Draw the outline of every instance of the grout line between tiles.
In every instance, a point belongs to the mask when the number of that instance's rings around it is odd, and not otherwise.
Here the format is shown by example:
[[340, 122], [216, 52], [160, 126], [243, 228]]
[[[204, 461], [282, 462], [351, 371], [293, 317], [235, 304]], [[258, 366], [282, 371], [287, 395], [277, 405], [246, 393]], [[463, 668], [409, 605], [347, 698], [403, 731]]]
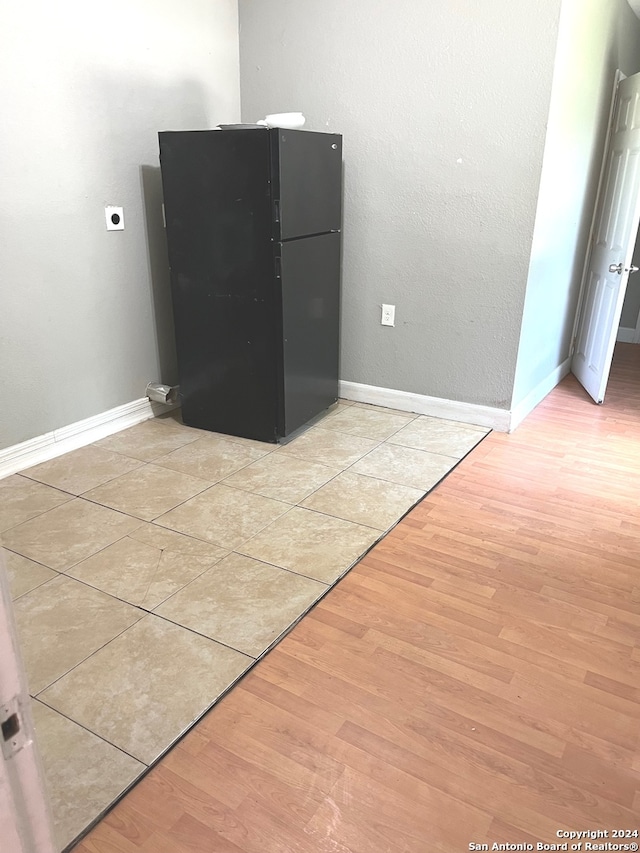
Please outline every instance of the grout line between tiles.
[[[424, 416], [408, 412], [404, 414], [393, 412], [381, 412], [381, 414], [387, 414], [393, 417], [399, 417], [408, 418], [407, 423], [396, 429], [389, 435], [381, 439], [368, 436], [329, 427], [334, 432], [339, 432], [343, 435], [351, 435], [357, 438], [368, 438], [372, 441], [380, 441], [381, 443], [387, 441], [400, 431], [419, 418]], [[364, 408], [369, 405], [365, 403], [364, 406], [353, 403], [354, 408], [364, 411], [374, 411], [385, 408], [382, 406], [372, 406], [371, 409]], [[335, 418], [339, 416], [342, 412], [336, 412], [329, 417]]]
[[0, 530], [0, 547], [2, 547], [2, 538], [4, 534], [14, 530], [22, 525], [41, 517], [51, 511], [78, 497], [64, 490], [44, 484], [25, 476], [23, 472], [16, 472], [18, 473], [8, 476], [14, 476], [21, 477], [31, 483], [37, 483], [69, 496], [69, 499], [58, 504], [21, 521], [17, 524], [11, 526]]
[[[0, 549], [4, 549], [7, 554], [13, 554], [29, 561], [49, 571], [55, 572], [57, 576], [64, 573], [59, 570], [55, 569], [48, 566], [9, 548], [4, 547], [0, 540]], [[15, 597], [11, 596], [12, 603], [16, 603], [19, 599], [55, 579], [52, 577], [45, 580]]]
[[[395, 430], [388, 436], [382, 439], [364, 435], [334, 428], [324, 427], [326, 431], [338, 433], [342, 435], [348, 435], [354, 438], [366, 439], [372, 441], [376, 441], [381, 444], [384, 443], [393, 437], [398, 432], [414, 421], [410, 419], [407, 423]], [[320, 424], [316, 425], [320, 427]]]
[[[212, 569], [232, 554], [249, 559], [288, 573], [294, 576], [304, 578], [326, 586], [331, 586], [332, 582], [327, 583], [327, 582], [318, 579], [293, 570], [283, 566], [278, 565], [267, 560], [263, 560], [256, 558], [237, 550], [233, 549], [209, 567], [197, 577], [192, 579], [182, 587], [173, 593], [157, 605], [155, 609], [148, 612], [166, 619], [169, 621], [174, 621], [165, 617], [160, 614], [156, 613], [156, 609], [164, 604], [189, 587], [204, 574]], [[252, 536], [239, 546], [237, 547], [241, 547], [253, 538]], [[221, 641], [216, 640], [216, 642], [219, 642], [223, 645], [227, 645]], [[193, 633], [199, 633], [195, 629]], [[240, 650], [230, 647], [239, 652]], [[182, 623], [174, 623], [178, 625]], [[296, 507], [292, 507], [293, 510]], [[280, 516], [282, 519], [284, 516]], [[280, 519], [276, 519], [277, 522]], [[210, 636], [209, 639], [213, 639]], [[247, 653], [243, 652], [241, 653], [245, 654]], [[266, 528], [261, 529], [265, 530]]]
[[162, 512], [157, 516], [150, 520], [141, 518], [129, 512], [111, 507], [96, 500], [86, 496], [87, 493], [77, 496], [77, 500], [83, 500], [95, 506], [99, 506], [101, 507], [128, 517], [140, 522], [140, 527], [144, 524], [153, 523], [154, 520], [169, 511], [176, 508], [206, 490], [208, 486], [191, 497], [184, 500], [169, 509]]
[[[109, 543], [100, 547], [94, 552], [71, 564], [64, 569], [54, 570], [75, 580], [80, 580], [69, 574], [70, 570], [75, 568], [83, 563], [92, 557], [96, 556], [115, 544], [122, 541], [124, 539], [130, 537], [132, 533], [139, 528], [134, 528], [134, 530], [128, 532]], [[141, 522], [140, 527], [147, 523], [133, 516], [130, 516], [125, 513], [120, 513]], [[115, 512], [120, 512], [115, 510], [111, 510]], [[111, 596], [115, 598], [117, 596]], [[102, 506], [104, 505], [96, 504]]]
[[[130, 457], [124, 457], [126, 458], [138, 462], [137, 466], [129, 471], [120, 473], [116, 475], [107, 477], [108, 479], [86, 489], [82, 492], [78, 493], [70, 492], [58, 486], [54, 486], [41, 480], [29, 476], [28, 471], [32, 469], [28, 469], [20, 473], [31, 480], [72, 495], [76, 498], [80, 497], [87, 492], [94, 488], [98, 488], [105, 485], [120, 477], [138, 470], [142, 467], [148, 464], [143, 461], [137, 460]], [[53, 460], [48, 461], [54, 461], [58, 459], [64, 458], [67, 454], [62, 457], [57, 457]], [[106, 453], [112, 451], [104, 451], [100, 448], [94, 448]], [[78, 451], [69, 451], [70, 454]], [[79, 451], [85, 448], [78, 448]], [[88, 445], [89, 447], [93, 447], [93, 445]], [[46, 462], [39, 464], [47, 464]]]
[[[222, 484], [226, 485], [225, 480], [235, 475], [235, 474], [268, 457], [275, 451], [272, 452], [244, 464], [229, 474], [225, 474], [222, 478], [211, 481], [207, 480], [209, 484], [207, 488], [212, 488], [213, 486]], [[180, 471], [174, 468], [162, 466], [159, 462], [156, 462], [157, 465], [164, 468], [169, 471], [173, 471], [176, 473], [184, 474], [187, 476], [195, 476], [184, 471]]]
[[[55, 490], [69, 496], [70, 500], [78, 496], [73, 493], [58, 486], [52, 486], [51, 484], [45, 483], [29, 476], [27, 472], [31, 469], [28, 469], [18, 472], [14, 476], [20, 477], [27, 480], [32, 483], [36, 483]], [[52, 507], [44, 511], [44, 513], [40, 513], [33, 518], [35, 518], [58, 507]], [[64, 504], [58, 504], [58, 506], [62, 506]]]
[[[23, 593], [19, 595], [12, 599], [12, 604], [14, 604], [26, 595], [38, 589], [51, 581], [55, 580], [55, 578], [49, 578], [41, 583], [40, 583]], [[57, 574], [60, 575], [59, 571]], [[54, 569], [50, 571], [55, 571]]]
[[7, 553], [11, 553], [29, 560], [37, 565], [52, 571], [60, 572], [60, 570], [53, 569], [45, 564], [41, 562], [30, 557], [27, 557], [19, 552], [11, 548], [4, 546], [0, 543], [0, 547], [3, 547]]
[[312, 508], [300, 505], [296, 507], [302, 509], [309, 511], [315, 512], [326, 517], [336, 519], [361, 526], [366, 528], [383, 534], [387, 532], [390, 528], [385, 529], [377, 527], [358, 521], [354, 521], [351, 519], [346, 519], [341, 516], [334, 515], [317, 508]]
[[150, 614], [166, 622], [200, 637], [251, 659], [252, 662], [257, 662], [264, 652], [257, 656], [251, 654], [235, 647], [221, 640], [216, 639], [193, 628], [185, 625], [173, 619], [161, 614], [152, 611]]
[[[310, 509], [307, 507], [303, 507], [302, 503], [321, 489], [323, 488], [338, 477], [346, 472], [370, 453], [382, 446], [386, 440], [377, 442], [376, 446], [367, 451], [361, 456], [342, 469], [332, 477], [320, 486], [313, 490], [302, 498], [299, 502], [294, 505], [303, 509]], [[303, 457], [295, 457], [304, 461], [309, 461], [316, 462], [317, 460], [313, 460]], [[331, 517], [338, 518], [338, 516], [331, 516], [327, 513], [320, 513]], [[367, 439], [373, 441], [377, 441], [376, 439]], [[359, 522], [350, 522], [354, 524]], [[377, 530], [380, 528], [371, 528]], [[321, 512], [318, 510], [312, 510], [314, 511]], [[325, 466], [328, 467], [335, 467], [333, 466]], [[353, 436], [357, 438], [360, 436]]]
[[[380, 531], [374, 528], [368, 528], [366, 529], [374, 530], [380, 534], [378, 538], [367, 549], [363, 554], [358, 556], [343, 569], [339, 573], [334, 580], [327, 582], [314, 577], [274, 563], [268, 560], [256, 558], [238, 551], [231, 552], [236, 554], [265, 564], [297, 576], [320, 583], [326, 586], [330, 589], [351, 570], [368, 550], [376, 544], [386, 535], [386, 531]], [[306, 511], [323, 515], [316, 510], [300, 507]], [[355, 525], [355, 522], [346, 522]], [[366, 525], [358, 525], [364, 527]]]
[[[40, 696], [47, 690], [63, 678], [72, 672], [79, 666], [84, 663], [100, 651], [135, 625], [148, 614], [142, 610], [140, 617], [133, 622], [90, 653], [84, 658], [44, 687], [36, 693], [32, 694], [33, 698], [37, 698], [41, 701]], [[113, 596], [103, 592], [102, 594], [106, 595], [139, 611], [142, 609], [125, 602], [121, 602]], [[102, 592], [81, 581], [71, 577], [71, 580], [82, 583], [94, 591]]]
[[[88, 727], [72, 717], [56, 708], [37, 696], [30, 695], [30, 699], [34, 702], [38, 702], [45, 707], [76, 725], [100, 740], [106, 743], [144, 766], [145, 770], [151, 766], [139, 758], [111, 741], [102, 735], [98, 734]], [[36, 739], [37, 737], [37, 729], [36, 731]], [[143, 774], [145, 771], [141, 771]], [[138, 775], [136, 779], [140, 777]]]
[[[180, 502], [183, 503], [188, 501], [210, 488], [209, 482], [203, 478], [166, 468], [162, 466], [155, 466], [162, 468], [163, 471], [172, 472], [178, 475], [188, 477], [194, 480], [198, 480], [206, 485], [200, 491], [190, 497]], [[91, 503], [99, 505], [117, 512], [124, 512], [121, 510], [116, 509], [106, 504], [102, 504], [98, 501], [88, 497], [88, 492], [93, 491], [93, 488], [100, 488], [100, 485], [87, 490], [77, 497], [86, 500]], [[145, 463], [132, 471], [127, 473], [132, 473], [135, 471], [140, 471], [141, 468], [157, 464], [154, 462]], [[162, 514], [176, 507], [172, 507], [168, 510], [165, 510]], [[144, 522], [148, 522], [150, 520], [144, 519], [140, 519]], [[132, 515], [125, 512], [124, 515]], [[140, 518], [137, 516], [131, 516], [135, 518]], [[125, 474], [119, 476], [127, 476]], [[177, 504], [177, 506], [182, 504]]]

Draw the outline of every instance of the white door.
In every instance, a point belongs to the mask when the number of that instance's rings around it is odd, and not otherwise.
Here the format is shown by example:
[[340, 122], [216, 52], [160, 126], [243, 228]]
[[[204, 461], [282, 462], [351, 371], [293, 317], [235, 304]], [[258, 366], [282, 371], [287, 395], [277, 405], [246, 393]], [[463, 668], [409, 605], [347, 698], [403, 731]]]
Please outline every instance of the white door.
[[595, 218], [592, 251], [586, 275], [584, 297], [571, 370], [597, 404], [603, 402], [611, 364], [637, 234], [640, 223], [640, 73], [621, 81], [619, 88], [602, 187]]
[[31, 718], [30, 701], [20, 657], [6, 572], [0, 547], [0, 801], [0, 849], [17, 853], [54, 853], [49, 812]]

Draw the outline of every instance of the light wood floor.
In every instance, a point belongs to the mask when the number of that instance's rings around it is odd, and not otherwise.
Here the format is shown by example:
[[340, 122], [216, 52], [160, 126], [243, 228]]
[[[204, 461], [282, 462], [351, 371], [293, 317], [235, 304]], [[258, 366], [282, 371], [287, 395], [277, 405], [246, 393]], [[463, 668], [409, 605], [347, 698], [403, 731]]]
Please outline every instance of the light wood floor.
[[401, 853], [469, 851], [471, 843], [562, 843], [556, 831], [639, 829], [640, 819], [640, 347], [619, 345], [606, 402], [598, 408], [569, 376], [512, 435], [493, 433], [317, 606], [76, 848], [77, 853]]

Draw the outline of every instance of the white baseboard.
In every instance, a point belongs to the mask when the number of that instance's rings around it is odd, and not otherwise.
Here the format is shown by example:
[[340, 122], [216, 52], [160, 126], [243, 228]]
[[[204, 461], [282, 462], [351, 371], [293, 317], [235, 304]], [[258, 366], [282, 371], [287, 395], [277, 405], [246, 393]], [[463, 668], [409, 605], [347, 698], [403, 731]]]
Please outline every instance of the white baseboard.
[[[512, 411], [346, 381], [339, 381], [339, 395], [346, 399], [454, 421], [473, 424], [505, 432], [513, 430], [558, 383], [569, 371], [569, 358], [540, 384]], [[5, 449], [0, 449], [0, 479], [88, 444], [167, 411], [174, 407], [155, 403], [145, 397]]]
[[0, 449], [0, 479], [96, 441], [121, 430], [168, 411], [174, 407], [153, 403], [145, 397], [123, 405], [5, 449]]
[[616, 340], [619, 342], [631, 343], [635, 343], [636, 332], [636, 328], [619, 327]]
[[409, 412], [478, 425], [505, 432], [511, 428], [511, 413], [507, 410], [439, 398], [391, 389], [340, 380], [339, 387], [340, 396], [349, 400], [387, 407]]
[[569, 357], [534, 388], [511, 412], [511, 420], [509, 428], [510, 432], [514, 430], [525, 418], [550, 392], [569, 373], [572, 359]]

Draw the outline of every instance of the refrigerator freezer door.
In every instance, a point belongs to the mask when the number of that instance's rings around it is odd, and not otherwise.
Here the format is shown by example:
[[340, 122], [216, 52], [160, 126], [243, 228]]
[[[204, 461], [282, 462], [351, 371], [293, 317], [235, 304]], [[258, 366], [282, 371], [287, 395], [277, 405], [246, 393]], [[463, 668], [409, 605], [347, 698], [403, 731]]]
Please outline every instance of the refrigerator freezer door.
[[278, 309], [273, 278], [273, 250], [269, 175], [270, 171], [269, 131], [168, 132], [159, 134], [180, 385], [185, 423], [193, 427], [275, 442], [277, 430], [277, 362], [281, 346], [275, 321]]
[[342, 138], [339, 134], [322, 133], [275, 128], [270, 131], [274, 156], [274, 198], [279, 205], [276, 215], [279, 219], [279, 231], [275, 237], [285, 240], [333, 231], [341, 230]]
[[288, 435], [335, 402], [338, 395], [339, 306], [340, 294], [340, 254], [341, 234], [334, 233], [311, 237], [281, 244], [283, 347], [284, 435]]

